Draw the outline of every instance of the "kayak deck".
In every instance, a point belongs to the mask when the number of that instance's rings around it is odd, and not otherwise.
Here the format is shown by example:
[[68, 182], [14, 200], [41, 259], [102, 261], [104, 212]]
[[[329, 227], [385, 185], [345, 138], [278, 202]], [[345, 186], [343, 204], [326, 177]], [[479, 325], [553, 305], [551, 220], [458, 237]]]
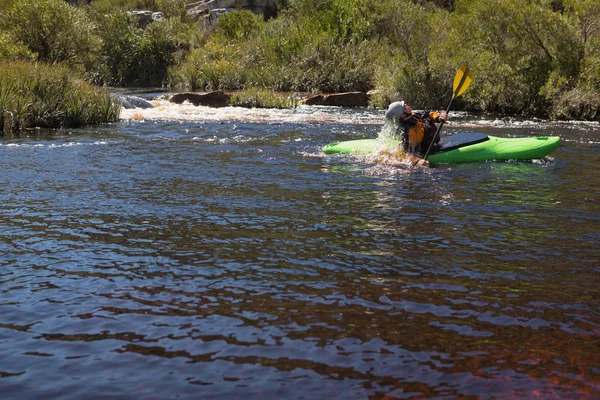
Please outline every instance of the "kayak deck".
[[428, 160], [433, 163], [444, 163], [469, 162], [499, 160], [524, 160], [539, 159], [543, 158], [558, 148], [561, 139], [557, 136], [547, 137], [501, 138], [492, 136], [487, 136], [488, 140], [454, 148], [446, 151], [438, 151], [428, 157]]
[[[442, 138], [439, 143], [435, 152], [428, 156], [428, 160], [432, 163], [454, 163], [499, 160], [521, 160], [540, 159], [554, 151], [560, 144], [560, 138], [556, 136], [544, 137], [503, 138], [474, 133], [462, 133]], [[345, 154], [366, 155], [375, 153], [381, 150], [392, 149], [398, 145], [397, 140], [384, 143], [376, 139], [359, 139], [328, 144], [323, 149], [324, 154]]]

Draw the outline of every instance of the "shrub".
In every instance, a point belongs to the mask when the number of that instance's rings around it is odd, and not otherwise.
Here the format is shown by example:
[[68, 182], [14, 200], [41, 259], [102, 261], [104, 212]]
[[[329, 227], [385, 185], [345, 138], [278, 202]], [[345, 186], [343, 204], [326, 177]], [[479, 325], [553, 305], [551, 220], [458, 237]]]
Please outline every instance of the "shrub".
[[28, 0], [14, 0], [8, 7], [0, 23], [5, 31], [17, 42], [21, 43], [36, 55], [38, 61], [53, 63], [62, 62], [81, 71], [95, 71], [99, 52], [101, 47], [101, 42], [96, 33], [95, 27], [82, 9], [68, 5], [64, 0], [38, 0], [33, 2]]
[[474, 107], [481, 110], [546, 115], [551, 101], [545, 94], [552, 93], [551, 82], [566, 81], [572, 88], [578, 75], [583, 53], [580, 38], [573, 22], [567, 14], [554, 11], [550, 2], [539, 0], [524, 3], [518, 0], [456, 0], [456, 11], [449, 18], [448, 32], [433, 51], [439, 61], [443, 56], [446, 61], [456, 65], [467, 62], [478, 78], [474, 80], [472, 89], [465, 96]]
[[106, 69], [104, 80], [111, 85], [124, 86], [158, 86], [165, 85], [169, 78], [168, 69], [173, 65], [183, 56], [187, 50], [189, 33], [189, 27], [174, 17], [154, 22], [143, 30], [138, 28], [133, 17], [122, 11], [117, 11], [108, 14], [92, 13], [93, 17], [97, 22], [103, 42], [103, 56]]
[[178, 52], [184, 53], [187, 49], [187, 40], [189, 36], [188, 26], [174, 18], [170, 18], [154, 22], [146, 28], [140, 38], [138, 51], [136, 59], [136, 77], [135, 84], [146, 86], [159, 86], [167, 84], [168, 78], [169, 67], [175, 64], [178, 60]]
[[600, 98], [597, 90], [591, 90], [588, 88], [577, 88], [561, 93], [555, 97], [550, 112], [550, 117], [554, 119], [565, 120], [575, 119], [600, 121]]
[[114, 86], [127, 86], [136, 81], [137, 77], [136, 69], [138, 64], [141, 30], [137, 28], [137, 24], [133, 17], [122, 11], [117, 11], [105, 14], [95, 13], [91, 14], [99, 28], [103, 44], [102, 51], [104, 62], [106, 68], [102, 80], [107, 83]]
[[[431, 49], [435, 42], [439, 40], [438, 27], [444, 23], [447, 13], [430, 5], [423, 6], [407, 0], [390, 0], [381, 4], [378, 10], [379, 16], [375, 30], [380, 35], [385, 46], [382, 51], [386, 53], [378, 64], [375, 74], [374, 80], [377, 93], [372, 100], [374, 105], [385, 106], [391, 102], [402, 99], [419, 108], [428, 108], [441, 107], [450, 97], [451, 91], [447, 84], [451, 78], [448, 73], [457, 67], [444, 65], [440, 69], [432, 58]], [[403, 11], [398, 13], [390, 13], [388, 9], [398, 9]]]
[[262, 17], [251, 12], [251, 11], [244, 10], [242, 11], [234, 11], [223, 15], [217, 20], [217, 24], [215, 34], [226, 40], [245, 40], [261, 31], [264, 26], [263, 18]]
[[19, 59], [23, 59], [31, 61], [35, 59], [35, 55], [21, 42], [16, 42], [11, 38], [7, 32], [0, 31], [0, 59], [12, 59], [10, 60]]

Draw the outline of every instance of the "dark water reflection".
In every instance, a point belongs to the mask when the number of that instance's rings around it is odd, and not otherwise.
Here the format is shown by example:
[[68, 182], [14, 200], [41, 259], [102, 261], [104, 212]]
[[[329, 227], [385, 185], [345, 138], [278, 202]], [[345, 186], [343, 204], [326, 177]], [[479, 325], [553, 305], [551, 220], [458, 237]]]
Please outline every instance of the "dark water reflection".
[[[256, 123], [166, 122], [124, 122], [113, 126], [0, 142], [0, 200], [0, 388], [8, 398], [35, 399], [291, 398], [460, 398], [600, 398], [599, 191], [600, 130], [592, 125], [573, 129], [546, 125], [529, 128], [526, 134], [559, 134], [567, 139], [551, 159], [530, 163], [483, 163], [424, 169], [378, 170], [371, 160], [323, 156], [318, 149], [334, 139], [377, 135], [377, 125]], [[473, 128], [504, 136], [524, 133], [515, 127], [485, 127]]]

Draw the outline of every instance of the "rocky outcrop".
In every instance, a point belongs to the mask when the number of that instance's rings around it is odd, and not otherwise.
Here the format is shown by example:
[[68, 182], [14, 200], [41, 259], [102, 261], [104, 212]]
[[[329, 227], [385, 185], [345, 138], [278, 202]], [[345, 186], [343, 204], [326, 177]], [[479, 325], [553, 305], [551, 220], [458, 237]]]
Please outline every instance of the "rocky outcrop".
[[201, 26], [209, 30], [214, 27], [219, 17], [227, 13], [237, 10], [249, 10], [256, 14], [260, 14], [265, 16], [265, 18], [269, 18], [275, 15], [277, 11], [277, 0], [200, 0], [186, 3], [186, 7], [188, 14], [198, 19]]
[[232, 11], [238, 9], [245, 10], [249, 10], [259, 14], [263, 14], [270, 18], [277, 10], [277, 0], [200, 0], [187, 2], [186, 8], [191, 16], [202, 16], [208, 14], [211, 10], [227, 9]]
[[128, 13], [138, 19], [138, 26], [141, 28], [145, 28], [151, 23], [158, 20], [164, 19], [164, 15], [162, 12], [142, 11], [129, 11]]
[[230, 95], [227, 94], [221, 91], [215, 91], [207, 93], [182, 93], [176, 94], [171, 97], [170, 101], [177, 104], [181, 104], [186, 101], [187, 101], [196, 106], [222, 107], [228, 106], [230, 101]]
[[367, 94], [363, 92], [347, 92], [345, 93], [323, 95], [317, 95], [311, 96], [301, 101], [300, 104], [311, 105], [333, 106], [346, 107], [368, 107], [369, 99]]
[[[214, 28], [219, 17], [227, 13], [238, 10], [249, 10], [256, 14], [264, 15], [265, 19], [275, 16], [277, 12], [277, 0], [186, 0], [185, 5], [188, 15], [198, 20], [201, 27], [210, 31]], [[138, 18], [138, 24], [140, 28], [144, 28], [154, 21], [165, 18], [163, 12], [143, 11], [129, 11], [128, 13]], [[75, 6], [80, 5], [89, 4], [92, 0], [65, 0], [70, 4]]]

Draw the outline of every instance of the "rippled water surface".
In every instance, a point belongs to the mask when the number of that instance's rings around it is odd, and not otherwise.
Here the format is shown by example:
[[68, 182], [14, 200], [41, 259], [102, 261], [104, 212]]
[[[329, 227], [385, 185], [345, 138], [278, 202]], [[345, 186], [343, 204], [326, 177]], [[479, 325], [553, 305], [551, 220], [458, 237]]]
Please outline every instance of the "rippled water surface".
[[600, 398], [600, 127], [596, 124], [563, 125], [537, 121], [492, 120], [458, 115], [447, 125], [446, 134], [472, 130], [500, 136], [561, 135], [562, 146], [547, 159], [531, 162], [484, 163], [442, 166], [429, 169], [377, 163], [374, 157], [324, 156], [321, 147], [335, 140], [375, 137], [381, 129], [382, 112], [309, 107], [283, 111], [208, 108], [159, 104], [154, 110], [124, 110], [122, 122], [113, 125], [0, 140], [0, 390], [7, 399], [158, 399], [175, 398], [274, 399], [459, 398]]

